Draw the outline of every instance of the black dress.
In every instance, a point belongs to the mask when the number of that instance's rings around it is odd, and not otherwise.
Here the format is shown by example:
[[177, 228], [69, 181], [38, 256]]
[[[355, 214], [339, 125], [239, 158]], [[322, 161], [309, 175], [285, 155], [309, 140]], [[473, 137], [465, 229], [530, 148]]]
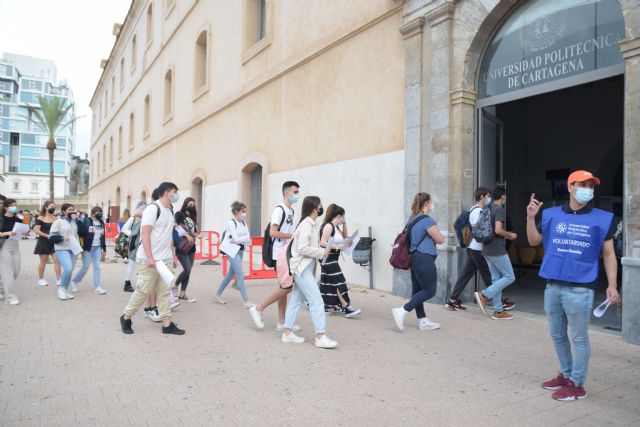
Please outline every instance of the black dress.
[[[38, 236], [34, 250], [34, 254], [39, 255], [50, 255], [55, 252], [55, 248], [53, 243], [47, 238], [40, 236]], [[39, 219], [36, 221], [36, 225], [40, 225], [40, 229], [42, 233], [49, 234], [51, 229], [52, 223], [45, 222]]]
[[[332, 249], [325, 263], [321, 265], [321, 273], [319, 286], [321, 295], [323, 299], [325, 307], [325, 312], [339, 312], [343, 311], [338, 295], [338, 291], [349, 307], [350, 302], [346, 280], [339, 264], [339, 260], [341, 251], [337, 249]], [[330, 236], [335, 237], [335, 226]], [[320, 231], [320, 235], [322, 235], [325, 224]]]

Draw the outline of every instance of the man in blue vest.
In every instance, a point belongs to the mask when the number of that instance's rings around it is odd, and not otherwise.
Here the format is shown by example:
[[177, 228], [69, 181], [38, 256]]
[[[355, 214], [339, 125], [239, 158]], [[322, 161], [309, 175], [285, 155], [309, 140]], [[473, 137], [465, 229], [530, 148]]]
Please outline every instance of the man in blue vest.
[[[543, 242], [545, 253], [539, 275], [547, 280], [544, 301], [551, 337], [559, 360], [560, 370], [557, 377], [543, 383], [542, 388], [555, 391], [551, 397], [557, 400], [568, 401], [587, 398], [584, 387], [590, 356], [590, 346], [588, 334], [589, 322], [599, 270], [599, 256], [602, 252], [608, 284], [606, 294], [610, 303], [615, 304], [620, 300], [617, 288], [617, 264], [613, 242], [613, 213], [594, 208], [588, 204], [593, 198], [595, 186], [600, 184], [600, 180], [587, 171], [576, 171], [568, 177], [570, 201], [561, 206], [549, 208], [543, 211], [541, 224], [536, 225], [535, 218], [543, 204], [532, 195], [527, 210], [527, 234], [530, 245], [536, 246]], [[573, 346], [573, 355], [567, 331], [571, 328], [571, 342]]]

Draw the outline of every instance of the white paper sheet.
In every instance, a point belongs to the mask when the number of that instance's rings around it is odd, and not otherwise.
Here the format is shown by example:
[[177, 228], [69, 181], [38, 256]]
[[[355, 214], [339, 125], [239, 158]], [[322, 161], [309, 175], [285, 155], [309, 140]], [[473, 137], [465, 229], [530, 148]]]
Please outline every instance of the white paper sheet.
[[78, 239], [74, 236], [70, 236], [68, 241], [67, 242], [70, 248], [74, 255], [78, 255], [83, 252], [83, 250], [80, 244]]
[[[330, 237], [327, 243], [327, 248], [333, 248], [334, 244], [334, 238], [332, 237]], [[326, 262], [327, 258], [328, 257], [324, 257], [321, 263], [324, 264]]]
[[29, 230], [29, 226], [26, 224], [15, 222], [14, 226], [12, 231], [17, 233], [15, 234], [17, 235], [9, 237], [9, 240], [21, 240], [23, 236], [27, 234]]
[[357, 245], [360, 239], [359, 235], [359, 230], [356, 230], [345, 242], [345, 248], [342, 252], [348, 256], [352, 256], [353, 251], [354, 249]]
[[161, 261], [156, 261], [156, 268], [160, 276], [165, 283], [169, 286], [170, 286], [173, 281], [175, 277], [173, 273], [169, 270], [165, 263]]
[[224, 252], [229, 258], [231, 258], [235, 257], [238, 252], [241, 246], [231, 243], [230, 237], [226, 236], [225, 235], [225, 239], [221, 242], [220, 247], [220, 251]]
[[186, 235], [187, 233], [183, 227], [181, 226], [176, 226], [175, 228], [180, 238]]

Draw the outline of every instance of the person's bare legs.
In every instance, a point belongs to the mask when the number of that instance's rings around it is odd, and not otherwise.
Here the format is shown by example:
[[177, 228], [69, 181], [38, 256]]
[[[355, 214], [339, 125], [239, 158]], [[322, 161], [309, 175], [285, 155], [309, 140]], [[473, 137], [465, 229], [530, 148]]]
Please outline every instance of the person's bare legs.
[[147, 307], [156, 307], [157, 305], [157, 291], [155, 288], [149, 293], [147, 301]]
[[268, 296], [260, 303], [256, 306], [256, 310], [262, 313], [264, 309], [276, 302], [278, 303], [278, 309], [279, 323], [284, 323], [285, 319], [285, 315], [287, 302], [287, 295], [293, 290], [290, 288], [286, 289], [278, 288]]
[[39, 279], [42, 280], [44, 277], [44, 273], [46, 265], [49, 255], [40, 255], [39, 258], [40, 258], [40, 262], [38, 268]]
[[337, 292], [337, 296], [340, 302], [341, 308], [345, 309], [348, 305], [342, 294], [338, 288], [336, 291]]

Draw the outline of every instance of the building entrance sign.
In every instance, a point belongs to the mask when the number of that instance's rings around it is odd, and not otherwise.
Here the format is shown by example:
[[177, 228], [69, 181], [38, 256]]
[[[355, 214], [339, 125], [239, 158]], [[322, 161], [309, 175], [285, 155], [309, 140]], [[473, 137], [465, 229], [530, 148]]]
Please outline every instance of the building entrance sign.
[[480, 67], [479, 82], [479, 99], [486, 98], [608, 67], [624, 63], [617, 41], [624, 39], [624, 21], [618, 0], [530, 0], [515, 11], [504, 23], [496, 34], [487, 48]]

